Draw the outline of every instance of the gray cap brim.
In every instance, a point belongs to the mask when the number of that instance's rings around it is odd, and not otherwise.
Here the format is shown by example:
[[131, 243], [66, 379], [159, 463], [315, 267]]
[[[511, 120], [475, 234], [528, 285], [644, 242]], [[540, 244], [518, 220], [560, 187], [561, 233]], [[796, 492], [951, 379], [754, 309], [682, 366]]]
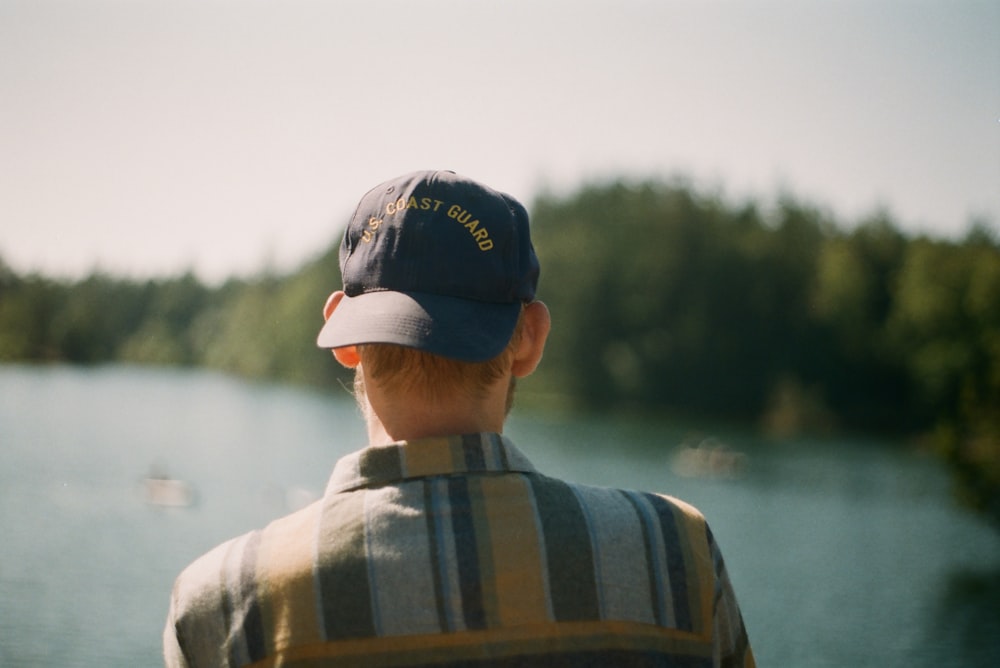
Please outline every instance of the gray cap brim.
[[362, 344], [385, 343], [414, 348], [445, 357], [471, 362], [486, 361], [499, 355], [510, 341], [521, 310], [521, 303], [490, 303], [429, 294], [388, 291], [374, 291], [351, 297], [344, 296], [317, 336], [317, 346], [330, 349]]

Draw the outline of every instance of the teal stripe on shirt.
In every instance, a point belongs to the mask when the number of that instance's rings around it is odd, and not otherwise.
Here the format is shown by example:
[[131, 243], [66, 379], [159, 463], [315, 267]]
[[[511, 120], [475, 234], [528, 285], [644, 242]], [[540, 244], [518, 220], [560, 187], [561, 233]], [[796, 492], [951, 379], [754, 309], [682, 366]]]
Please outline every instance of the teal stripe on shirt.
[[464, 460], [465, 471], [476, 472], [487, 470], [486, 461], [484, 450], [486, 446], [480, 434], [463, 435], [461, 443]]
[[483, 595], [480, 551], [476, 533], [475, 512], [467, 478], [454, 477], [447, 480], [448, 495], [452, 516], [452, 526], [457, 558], [458, 578], [460, 587], [465, 628], [474, 630], [486, 628], [486, 614]]
[[653, 516], [652, 509], [646, 504], [645, 495], [635, 492], [626, 491], [622, 494], [631, 502], [640, 521], [647, 563], [651, 602], [656, 624], [663, 626], [669, 626], [668, 609], [668, 602], [665, 596], [666, 577], [661, 559], [662, 549], [657, 533], [657, 520]]
[[438, 497], [435, 493], [433, 482], [429, 480], [423, 480], [422, 485], [424, 500], [426, 529], [428, 537], [429, 562], [434, 592], [434, 602], [440, 631], [455, 631], [454, 625], [450, 622], [447, 608], [448, 592], [448, 584], [443, 543], [443, 521]]
[[434, 560], [432, 564], [436, 574], [437, 599], [436, 604], [442, 620], [442, 630], [449, 632], [465, 630], [456, 549], [456, 541], [453, 529], [453, 516], [448, 486], [449, 477], [437, 477], [426, 480], [430, 498], [428, 509], [433, 516], [432, 537]]
[[592, 541], [585, 515], [576, 495], [567, 483], [551, 478], [535, 475], [529, 477], [535, 498], [538, 515], [544, 540], [552, 610], [556, 620], [561, 621], [600, 619], [599, 599], [595, 580], [594, 559]]
[[674, 616], [676, 628], [693, 631], [693, 623], [687, 583], [687, 565], [684, 560], [684, 554], [681, 548], [688, 539], [680, 534], [675, 515], [675, 506], [659, 496], [648, 494], [646, 495], [656, 512], [659, 519], [659, 527], [662, 533], [664, 544], [671, 547], [665, 550], [667, 562], [667, 573], [672, 596]]

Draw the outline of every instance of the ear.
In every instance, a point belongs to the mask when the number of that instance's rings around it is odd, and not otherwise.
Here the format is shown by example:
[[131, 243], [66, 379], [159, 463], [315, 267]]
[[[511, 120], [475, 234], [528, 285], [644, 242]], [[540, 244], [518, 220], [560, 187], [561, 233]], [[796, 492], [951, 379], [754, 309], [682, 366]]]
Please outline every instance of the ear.
[[[331, 350], [334, 356], [340, 364], [347, 368], [356, 368], [361, 361], [355, 346], [348, 346]], [[324, 305], [323, 310], [324, 319], [328, 320], [345, 295], [344, 291], [336, 291], [330, 295]]]
[[323, 309], [324, 320], [328, 320], [342, 299], [345, 295], [344, 291], [339, 290], [332, 293], [325, 302]]
[[347, 347], [332, 349], [332, 352], [337, 361], [346, 368], [353, 369], [357, 367], [360, 363], [360, 357], [355, 346], [347, 346]]
[[517, 347], [512, 365], [512, 373], [515, 377], [520, 378], [530, 375], [536, 368], [542, 357], [545, 345], [551, 326], [551, 320], [549, 312], [545, 304], [539, 301], [535, 301], [526, 305], [523, 317], [521, 337]]

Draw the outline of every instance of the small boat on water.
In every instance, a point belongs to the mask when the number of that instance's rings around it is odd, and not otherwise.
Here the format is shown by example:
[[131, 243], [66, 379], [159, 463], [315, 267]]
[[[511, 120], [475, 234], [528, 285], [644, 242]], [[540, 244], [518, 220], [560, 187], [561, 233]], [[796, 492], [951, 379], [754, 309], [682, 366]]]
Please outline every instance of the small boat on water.
[[702, 441], [695, 446], [683, 445], [678, 448], [673, 456], [672, 467], [674, 473], [683, 477], [720, 478], [737, 478], [745, 472], [747, 456], [743, 453], [733, 450], [728, 446], [714, 439], [710, 438]]
[[178, 479], [171, 478], [161, 473], [153, 473], [142, 480], [142, 489], [145, 500], [148, 504], [163, 507], [186, 507], [192, 505], [195, 501], [195, 490], [190, 484]]
[[167, 507], [186, 507], [192, 505], [194, 501], [194, 490], [189, 484], [181, 480], [162, 478], [145, 478], [144, 483], [144, 492], [146, 502], [152, 505]]

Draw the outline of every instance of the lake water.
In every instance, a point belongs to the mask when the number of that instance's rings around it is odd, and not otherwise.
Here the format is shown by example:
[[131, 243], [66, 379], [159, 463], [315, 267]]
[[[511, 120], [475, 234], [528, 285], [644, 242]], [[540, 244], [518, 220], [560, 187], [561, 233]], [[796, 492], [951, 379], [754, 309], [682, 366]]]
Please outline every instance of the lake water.
[[[274, 385], [248, 383], [210, 372], [116, 367], [95, 368], [0, 366], [0, 666], [160, 666], [160, 637], [173, 578], [192, 559], [223, 540], [263, 524], [320, 493], [336, 458], [363, 445], [364, 431], [347, 392], [328, 394]], [[1000, 535], [952, 503], [945, 474], [933, 460], [888, 444], [859, 440], [769, 443], [746, 434], [699, 425], [540, 417], [516, 408], [507, 432], [543, 472], [586, 483], [663, 491], [695, 504], [706, 514], [726, 556], [760, 666], [1000, 666]], [[706, 438], [743, 454], [738, 476], [691, 476], [678, 473], [677, 447]], [[198, 496], [192, 506], [172, 508], [149, 505], [143, 495], [142, 478], [157, 470], [190, 483]]]

